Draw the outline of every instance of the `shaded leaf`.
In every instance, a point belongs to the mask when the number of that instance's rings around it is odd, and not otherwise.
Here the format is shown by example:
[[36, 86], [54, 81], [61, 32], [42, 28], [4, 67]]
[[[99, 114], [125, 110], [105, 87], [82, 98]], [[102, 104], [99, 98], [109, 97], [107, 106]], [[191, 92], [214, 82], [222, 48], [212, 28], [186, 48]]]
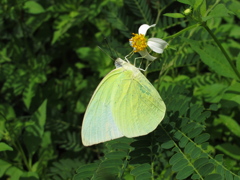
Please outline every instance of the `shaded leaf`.
[[221, 151], [231, 157], [235, 159], [240, 160], [240, 147], [239, 147], [235, 145], [233, 145], [229, 143], [225, 143], [223, 144], [217, 145], [216, 148], [217, 149]]
[[229, 12], [230, 12], [226, 7], [224, 4], [218, 4], [218, 5], [214, 7], [214, 8], [207, 16], [202, 18], [203, 21], [206, 21], [212, 18], [217, 18], [222, 17], [229, 16]]
[[235, 135], [239, 137], [240, 137], [240, 126], [237, 122], [237, 121], [228, 116], [223, 115], [219, 115], [219, 118], [217, 118], [213, 121], [216, 121], [213, 123], [220, 124], [224, 124], [229, 130], [231, 132]]
[[33, 14], [39, 14], [45, 12], [44, 8], [38, 3], [35, 1], [26, 1], [24, 5], [24, 8], [27, 9], [27, 12]]
[[220, 75], [231, 78], [238, 79], [238, 78], [232, 69], [226, 58], [224, 56], [219, 49], [213, 46], [208, 44], [204, 45], [204, 47], [200, 47], [198, 42], [196, 41], [184, 38], [182, 38], [185, 42], [189, 43], [194, 50], [200, 55], [202, 61], [217, 73]]
[[7, 143], [1, 142], [0, 143], [0, 151], [8, 151], [6, 150], [11, 151], [13, 151], [13, 148], [6, 144]]
[[174, 18], [183, 18], [186, 16], [180, 13], [166, 13], [162, 15]]
[[185, 179], [189, 176], [194, 172], [194, 170], [192, 166], [186, 166], [186, 167], [182, 169], [182, 170], [178, 172], [176, 178], [179, 179]]

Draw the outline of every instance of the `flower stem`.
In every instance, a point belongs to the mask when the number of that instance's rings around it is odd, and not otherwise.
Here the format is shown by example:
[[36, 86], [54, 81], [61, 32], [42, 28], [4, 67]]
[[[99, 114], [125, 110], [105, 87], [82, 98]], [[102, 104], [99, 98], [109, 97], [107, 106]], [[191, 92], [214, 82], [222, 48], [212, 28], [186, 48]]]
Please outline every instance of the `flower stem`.
[[164, 40], [172, 38], [174, 38], [189, 30], [196, 27], [200, 26], [202, 24], [197, 23], [197, 24], [192, 25], [180, 31], [173, 35], [165, 37], [166, 38], [161, 38]]
[[209, 28], [206, 24], [207, 23], [203, 23], [202, 25], [208, 32], [214, 40], [222, 52], [224, 56], [225, 56], [230, 65], [237, 76], [240, 81], [240, 74], [236, 68], [232, 61], [225, 50], [222, 46], [221, 44], [214, 34]]

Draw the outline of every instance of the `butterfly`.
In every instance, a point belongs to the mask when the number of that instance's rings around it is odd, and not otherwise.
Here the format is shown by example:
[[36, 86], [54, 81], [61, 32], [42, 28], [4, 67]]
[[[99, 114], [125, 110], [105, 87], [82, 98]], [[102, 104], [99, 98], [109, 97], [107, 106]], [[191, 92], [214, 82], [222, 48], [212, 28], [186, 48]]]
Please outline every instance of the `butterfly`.
[[116, 68], [106, 75], [100, 83], [94, 93], [88, 105], [84, 116], [81, 134], [83, 146], [89, 146], [125, 136], [129, 138], [146, 135], [156, 129], [156, 128], [163, 119], [166, 111], [166, 107], [158, 92], [145, 76], [140, 71], [140, 70], [130, 63], [119, 58], [118, 57], [115, 61]]

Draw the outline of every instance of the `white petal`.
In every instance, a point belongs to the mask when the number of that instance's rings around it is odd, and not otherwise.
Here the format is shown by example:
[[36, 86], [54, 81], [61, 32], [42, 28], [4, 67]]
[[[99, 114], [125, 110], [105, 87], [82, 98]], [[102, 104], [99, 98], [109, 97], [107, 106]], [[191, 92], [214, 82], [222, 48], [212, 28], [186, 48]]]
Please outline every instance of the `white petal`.
[[154, 24], [150, 26], [146, 24], [144, 24], [140, 26], [138, 30], [138, 34], [141, 34], [145, 35], [148, 29], [155, 26], [157, 24]]
[[142, 51], [137, 52], [142, 56], [142, 57], [150, 61], [154, 61], [157, 57], [151, 56], [146, 49]]
[[162, 53], [164, 49], [168, 44], [167, 42], [159, 38], [149, 38], [147, 44], [154, 52], [158, 53]]

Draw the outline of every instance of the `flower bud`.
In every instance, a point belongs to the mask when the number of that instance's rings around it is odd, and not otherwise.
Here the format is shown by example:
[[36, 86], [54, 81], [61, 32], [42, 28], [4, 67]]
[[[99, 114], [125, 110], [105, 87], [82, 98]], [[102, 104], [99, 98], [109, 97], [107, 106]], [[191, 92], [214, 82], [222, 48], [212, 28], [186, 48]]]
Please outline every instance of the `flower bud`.
[[182, 13], [185, 15], [189, 15], [192, 11], [192, 10], [188, 8], [189, 9], [187, 9]]

